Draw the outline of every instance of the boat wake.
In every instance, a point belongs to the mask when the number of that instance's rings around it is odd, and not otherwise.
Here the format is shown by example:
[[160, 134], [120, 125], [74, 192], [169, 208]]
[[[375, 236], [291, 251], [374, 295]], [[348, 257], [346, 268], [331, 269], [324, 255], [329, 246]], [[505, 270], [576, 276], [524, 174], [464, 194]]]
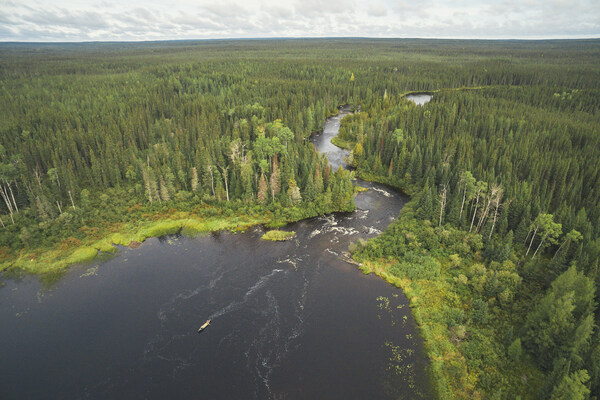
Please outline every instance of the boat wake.
[[263, 287], [271, 278], [277, 274], [286, 271], [282, 269], [274, 269], [270, 274], [263, 276], [251, 287], [248, 290], [245, 294], [242, 300], [235, 301], [226, 306], [210, 315], [208, 318], [212, 320], [233, 311], [239, 309], [242, 305], [246, 303], [249, 298], [257, 291]]

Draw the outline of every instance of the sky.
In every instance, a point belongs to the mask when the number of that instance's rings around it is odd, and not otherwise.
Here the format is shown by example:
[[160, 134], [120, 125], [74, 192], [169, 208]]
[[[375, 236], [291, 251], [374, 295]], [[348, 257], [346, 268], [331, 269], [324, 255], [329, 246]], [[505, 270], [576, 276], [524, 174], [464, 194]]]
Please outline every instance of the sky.
[[501, 39], [583, 38], [600, 37], [600, 0], [456, 0], [452, 1], [430, 0], [176, 0], [0, 0], [0, 41], [80, 42], [85, 41], [133, 41], [236, 38], [305, 37], [463, 38]]

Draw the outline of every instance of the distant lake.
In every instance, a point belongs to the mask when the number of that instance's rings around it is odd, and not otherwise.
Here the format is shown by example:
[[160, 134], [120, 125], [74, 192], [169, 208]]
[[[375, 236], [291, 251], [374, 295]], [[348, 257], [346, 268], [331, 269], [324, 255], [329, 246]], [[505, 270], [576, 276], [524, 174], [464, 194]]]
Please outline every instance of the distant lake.
[[423, 105], [430, 101], [433, 95], [429, 94], [423, 93], [418, 93], [416, 94], [410, 94], [405, 96], [406, 99], [411, 101], [415, 103], [417, 105]]

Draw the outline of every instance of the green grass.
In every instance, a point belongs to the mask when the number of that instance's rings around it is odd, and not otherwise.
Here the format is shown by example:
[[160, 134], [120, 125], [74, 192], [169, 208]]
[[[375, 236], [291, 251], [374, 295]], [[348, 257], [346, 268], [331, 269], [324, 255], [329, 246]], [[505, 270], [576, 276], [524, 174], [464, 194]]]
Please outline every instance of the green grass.
[[[212, 207], [206, 207], [199, 210], [183, 211], [172, 209], [167, 212], [139, 213], [136, 218], [126, 222], [105, 223], [96, 228], [88, 229], [90, 233], [76, 239], [71, 237], [51, 245], [22, 249], [17, 254], [0, 262], [0, 270], [15, 275], [27, 274], [38, 275], [42, 281], [48, 279], [54, 281], [66, 271], [69, 266], [106, 258], [118, 253], [118, 246], [136, 246], [150, 238], [179, 233], [192, 237], [196, 235], [219, 231], [243, 232], [255, 225], [262, 225], [272, 228], [278, 228], [299, 220], [339, 210], [331, 209], [317, 211], [306, 207], [291, 207], [272, 210], [257, 208], [250, 212], [246, 208], [237, 211]], [[284, 240], [295, 233], [273, 230], [268, 233], [265, 240]], [[279, 234], [286, 235], [283, 239], [274, 239]]]
[[251, 217], [246, 215], [220, 216], [204, 218], [181, 212], [172, 217], [186, 217], [188, 218], [165, 219], [118, 224], [110, 229], [119, 231], [105, 234], [101, 239], [90, 237], [81, 241], [76, 245], [65, 247], [58, 246], [54, 248], [29, 249], [14, 259], [3, 262], [0, 266], [0, 270], [12, 270], [13, 272], [40, 275], [56, 274], [75, 264], [85, 263], [93, 260], [101, 255], [118, 253], [118, 246], [128, 246], [144, 242], [148, 238], [164, 236], [180, 232], [188, 236], [215, 231], [243, 231], [254, 225], [277, 222], [284, 225], [287, 221], [278, 221], [272, 216]]
[[264, 234], [261, 239], [265, 240], [274, 241], [284, 241], [289, 240], [295, 236], [295, 233], [296, 232], [292, 231], [271, 230]]
[[347, 141], [343, 139], [342, 139], [338, 136], [334, 136], [336, 137], [332, 138], [331, 142], [338, 147], [348, 150], [352, 150], [354, 148], [355, 142], [353, 141]]

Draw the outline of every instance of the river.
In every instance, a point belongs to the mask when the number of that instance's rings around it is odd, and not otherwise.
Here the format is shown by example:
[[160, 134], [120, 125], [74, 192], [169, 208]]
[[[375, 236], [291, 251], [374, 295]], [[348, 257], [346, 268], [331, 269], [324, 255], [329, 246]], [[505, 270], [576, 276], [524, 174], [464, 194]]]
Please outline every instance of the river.
[[[404, 293], [374, 275], [364, 276], [356, 266], [342, 261], [339, 257], [356, 239], [374, 237], [391, 222], [408, 199], [378, 184], [358, 182], [371, 190], [356, 195], [357, 211], [308, 219], [283, 228], [296, 231], [295, 239], [287, 242], [262, 242], [263, 227], [255, 227], [243, 234], [219, 233], [191, 238], [177, 236], [149, 239], [136, 249], [122, 248], [117, 256], [107, 261], [71, 267], [65, 276], [48, 288], [33, 277], [4, 281], [0, 291], [0, 399], [154, 399], [177, 398], [221, 399], [426, 399], [431, 397], [426, 370], [428, 363]], [[329, 142], [337, 132], [341, 115], [327, 119], [323, 132], [310, 138], [320, 151], [326, 153], [334, 167], [342, 165], [345, 152]], [[213, 323], [199, 335], [196, 330], [209, 317]]]

